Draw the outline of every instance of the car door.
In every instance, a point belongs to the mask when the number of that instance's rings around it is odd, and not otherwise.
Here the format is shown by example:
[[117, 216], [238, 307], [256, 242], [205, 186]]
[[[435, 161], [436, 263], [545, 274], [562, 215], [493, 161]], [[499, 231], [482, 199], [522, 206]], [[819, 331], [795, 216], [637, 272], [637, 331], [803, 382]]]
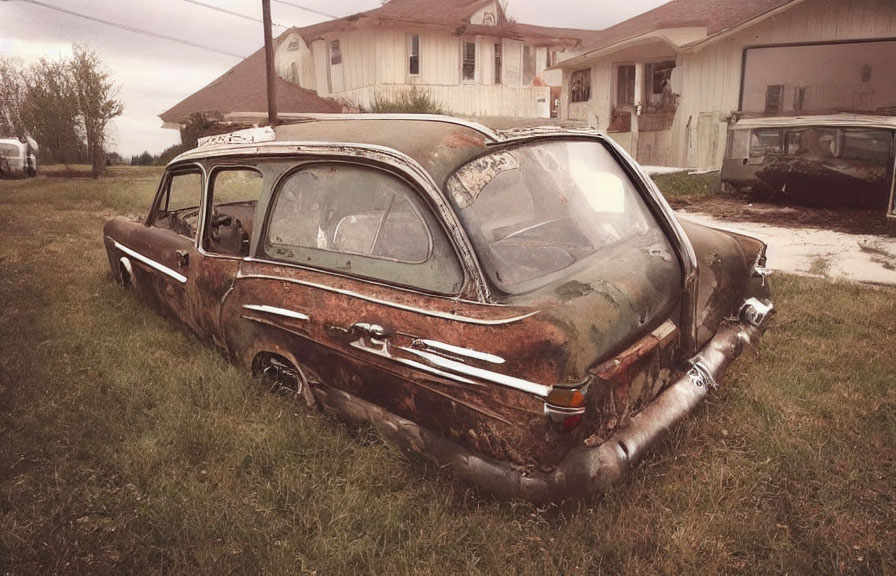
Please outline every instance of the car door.
[[159, 311], [186, 323], [199, 333], [200, 329], [192, 314], [191, 279], [194, 270], [188, 265], [197, 258], [196, 239], [200, 229], [204, 175], [202, 168], [197, 165], [188, 165], [167, 171], [164, 175], [150, 213], [143, 226], [131, 226], [124, 235], [115, 241], [116, 247], [127, 263], [131, 283], [140, 295]]
[[[529, 401], [520, 397], [490, 408], [495, 392], [489, 386], [439, 365], [437, 354], [463, 357], [472, 364], [498, 365], [503, 359], [462, 347], [465, 334], [482, 343], [487, 330], [525, 318], [512, 309], [498, 309], [459, 298], [467, 278], [448, 236], [414, 186], [393, 171], [357, 163], [329, 161], [302, 165], [281, 178], [273, 194], [255, 255], [242, 264], [232, 292], [227, 297], [223, 313], [228, 349], [245, 364], [253, 365], [261, 354], [274, 353], [300, 368], [308, 379], [321, 381], [408, 418], [419, 419], [420, 414], [439, 415], [427, 425], [450, 437], [461, 437], [470, 418], [449, 418], [447, 413], [465, 410], [506, 422], [510, 419], [494, 411]], [[540, 413], [541, 405], [532, 403], [533, 413]], [[502, 387], [496, 395], [512, 393]]]
[[248, 256], [257, 205], [264, 187], [264, 179], [261, 169], [251, 163], [241, 162], [223, 162], [207, 164], [207, 187], [203, 221], [200, 231], [199, 248], [185, 268], [190, 280], [188, 291], [192, 320], [201, 334], [208, 336], [218, 345], [224, 347], [220, 319], [221, 307], [224, 297], [231, 289], [242, 259]]

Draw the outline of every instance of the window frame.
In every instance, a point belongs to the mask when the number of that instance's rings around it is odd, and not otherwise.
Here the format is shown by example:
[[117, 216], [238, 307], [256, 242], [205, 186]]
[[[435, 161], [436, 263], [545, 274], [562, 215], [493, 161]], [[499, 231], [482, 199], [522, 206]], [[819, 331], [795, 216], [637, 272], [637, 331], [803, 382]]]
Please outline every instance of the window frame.
[[[477, 62], [478, 56], [478, 42], [475, 40], [461, 39], [461, 82], [467, 84], [476, 82], [478, 70]], [[468, 59], [467, 50], [468, 46], [472, 46], [472, 71], [469, 77], [467, 75], [467, 65]]]
[[[407, 33], [407, 45], [408, 65], [407, 72], [410, 77], [419, 77], [421, 74], [421, 35], [418, 33]], [[416, 39], [416, 52], [414, 49], [414, 42]], [[415, 64], [416, 63], [416, 72], [412, 71]], [[414, 60], [416, 57], [416, 62]]]
[[[238, 163], [240, 164], [216, 164], [208, 170], [204, 195], [205, 203], [203, 210], [203, 221], [202, 232], [199, 242], [199, 248], [203, 254], [219, 257], [237, 258], [241, 259], [249, 255], [249, 253], [236, 254], [212, 249], [207, 244], [210, 232], [209, 222], [216, 205], [215, 198], [215, 189], [217, 177], [222, 173], [239, 171], [256, 173], [260, 180], [260, 187], [259, 194], [255, 201], [253, 220], [249, 229], [248, 240], [251, 244], [252, 237], [251, 229], [255, 227], [258, 214], [258, 208], [264, 200], [266, 194], [265, 177], [264, 173], [260, 166], [256, 164]], [[243, 202], [243, 200], [222, 202], [221, 204]]]
[[[463, 293], [469, 280], [469, 273], [458, 251], [456, 241], [418, 183], [395, 167], [343, 158], [322, 157], [311, 159], [294, 165], [280, 174], [270, 190], [259, 227], [256, 258], [281, 265], [299, 267], [388, 285], [396, 288], [407, 289], [441, 295], [454, 296]], [[312, 247], [296, 246], [303, 258], [290, 258], [272, 253], [270, 238], [272, 223], [282, 189], [291, 177], [309, 169], [338, 166], [374, 170], [402, 183], [405, 187], [395, 190], [394, 195], [405, 198], [427, 234], [429, 245], [426, 258], [419, 262], [410, 262], [388, 257]], [[438, 269], [453, 268], [456, 274], [454, 286], [449, 289], [410, 281], [401, 281], [400, 277], [411, 277], [417, 275], [407, 273], [413, 270], [421, 271], [423, 266]], [[388, 271], [395, 271], [396, 267], [404, 269], [405, 274], [397, 275]], [[345, 266], [346, 256], [350, 257], [350, 264]], [[382, 269], [384, 273], [377, 273], [376, 267]]]
[[[580, 103], [589, 102], [591, 99], [591, 84], [592, 70], [590, 67], [585, 69], [575, 70], [570, 73], [569, 87], [569, 103]], [[573, 87], [575, 77], [580, 74], [583, 79], [582, 94], [580, 98], [576, 98], [576, 91]]]
[[[330, 66], [342, 65], [341, 43], [341, 39], [332, 39], [328, 41], [328, 57]], [[334, 58], [338, 58], [338, 61], [334, 61]]]
[[503, 42], [499, 41], [494, 43], [494, 85], [500, 85], [503, 83]]
[[[206, 172], [200, 164], [187, 164], [167, 170], [158, 187], [151, 209], [144, 222], [147, 227], [170, 231], [195, 242], [199, 236], [202, 228], [203, 218], [206, 203], [205, 198], [207, 176]], [[165, 215], [174, 213], [168, 209], [170, 205], [171, 185], [176, 177], [191, 174], [195, 174], [199, 176], [198, 204], [194, 207], [198, 210], [197, 224], [192, 236], [185, 235], [169, 226], [159, 226], [158, 221]], [[189, 206], [182, 209], [193, 208], [193, 206]]]
[[[637, 67], [635, 63], [619, 63], [615, 65], [614, 84], [614, 106], [618, 108], [621, 107], [634, 107], [636, 104]], [[630, 78], [631, 84], [630, 89], [626, 86], [624, 102], [619, 93], [628, 82]], [[622, 82], [620, 75], [623, 69], [631, 70], [631, 74], [626, 74], [625, 83]], [[627, 101], [630, 93], [631, 101]]]

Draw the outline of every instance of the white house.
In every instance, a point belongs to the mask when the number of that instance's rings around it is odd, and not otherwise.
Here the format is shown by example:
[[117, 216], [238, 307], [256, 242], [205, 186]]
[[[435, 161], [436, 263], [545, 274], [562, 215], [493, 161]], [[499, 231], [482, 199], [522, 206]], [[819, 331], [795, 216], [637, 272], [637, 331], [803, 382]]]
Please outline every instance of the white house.
[[[424, 91], [447, 112], [464, 116], [492, 116], [524, 118], [546, 118], [557, 112], [562, 74], [548, 67], [558, 61], [557, 53], [573, 50], [596, 32], [542, 27], [517, 23], [508, 19], [498, 0], [390, 0], [379, 8], [311, 26], [287, 30], [275, 39], [275, 66], [278, 76], [277, 95], [280, 112], [339, 112], [346, 108], [368, 108], [377, 97], [388, 99], [413, 88]], [[235, 121], [266, 118], [264, 52], [260, 50], [205, 87], [160, 115], [165, 127], [178, 128], [195, 112], [214, 118]]]
[[282, 35], [275, 59], [279, 75], [324, 97], [335, 98], [367, 109], [376, 96], [391, 98], [398, 92], [415, 87], [424, 90], [445, 109], [455, 114], [469, 116], [549, 117], [553, 107], [550, 85], [556, 86], [555, 97], [559, 96], [560, 73], [545, 71], [557, 61], [557, 52], [572, 50], [595, 32], [534, 26], [508, 20], [498, 0], [390, 0], [381, 7], [367, 12], [302, 28], [291, 29]]
[[786, 115], [836, 111], [896, 112], [896, 3], [892, 0], [674, 0], [664, 5], [598, 33], [580, 55], [562, 61], [555, 67], [563, 72], [560, 118], [585, 121], [607, 131], [642, 163], [708, 169], [720, 167], [724, 151], [728, 122], [733, 115]]

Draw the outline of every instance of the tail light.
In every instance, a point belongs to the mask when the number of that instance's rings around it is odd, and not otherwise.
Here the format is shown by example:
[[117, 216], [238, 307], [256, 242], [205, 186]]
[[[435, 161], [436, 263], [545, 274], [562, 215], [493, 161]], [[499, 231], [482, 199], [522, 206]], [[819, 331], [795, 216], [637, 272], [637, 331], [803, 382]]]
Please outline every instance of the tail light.
[[560, 429], [564, 431], [569, 431], [580, 425], [585, 409], [585, 399], [591, 380], [590, 376], [583, 381], [565, 385], [554, 385], [546, 398], [544, 406], [545, 415]]

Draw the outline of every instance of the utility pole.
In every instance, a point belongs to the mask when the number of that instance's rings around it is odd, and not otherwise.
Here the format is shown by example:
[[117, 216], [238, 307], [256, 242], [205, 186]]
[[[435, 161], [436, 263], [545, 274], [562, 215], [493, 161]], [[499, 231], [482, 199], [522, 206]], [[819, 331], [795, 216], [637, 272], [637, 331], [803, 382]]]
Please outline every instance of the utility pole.
[[262, 0], [266, 67], [267, 89], [268, 119], [269, 126], [276, 126], [278, 122], [275, 76], [273, 43], [272, 38], [272, 23], [270, 5], [270, 0]]

